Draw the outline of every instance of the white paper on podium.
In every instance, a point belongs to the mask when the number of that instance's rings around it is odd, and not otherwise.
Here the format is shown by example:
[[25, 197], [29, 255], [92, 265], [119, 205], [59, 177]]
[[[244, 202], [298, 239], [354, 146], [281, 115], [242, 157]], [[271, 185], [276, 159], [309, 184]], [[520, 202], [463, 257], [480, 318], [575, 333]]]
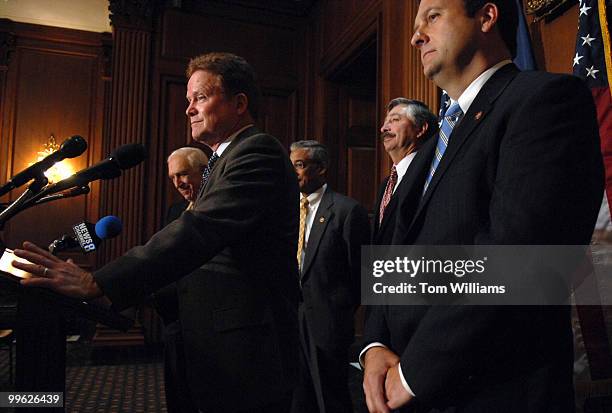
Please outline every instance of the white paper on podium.
[[16, 277], [24, 279], [31, 277], [35, 275], [17, 268], [12, 265], [12, 262], [15, 261], [26, 263], [32, 263], [24, 259], [18, 257], [12, 252], [14, 251], [7, 248], [0, 259], [0, 270], [8, 273]]

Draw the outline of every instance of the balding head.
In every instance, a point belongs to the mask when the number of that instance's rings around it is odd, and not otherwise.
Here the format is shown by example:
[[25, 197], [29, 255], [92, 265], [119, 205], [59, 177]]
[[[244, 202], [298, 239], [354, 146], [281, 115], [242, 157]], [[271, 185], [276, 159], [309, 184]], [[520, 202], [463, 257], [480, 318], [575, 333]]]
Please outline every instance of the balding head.
[[193, 202], [197, 196], [201, 182], [202, 177], [202, 173], [207, 164], [208, 160], [206, 154], [198, 148], [188, 147], [184, 147], [178, 149], [171, 153], [167, 160], [168, 166], [168, 174], [175, 187], [184, 198], [188, 201]]

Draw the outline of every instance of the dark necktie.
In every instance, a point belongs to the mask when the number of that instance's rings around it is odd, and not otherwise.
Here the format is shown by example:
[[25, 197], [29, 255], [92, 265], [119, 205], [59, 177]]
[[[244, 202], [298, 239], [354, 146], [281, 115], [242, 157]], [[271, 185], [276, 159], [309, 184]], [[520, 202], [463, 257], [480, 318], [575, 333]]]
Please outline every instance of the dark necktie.
[[381, 203], [379, 211], [379, 226], [382, 222], [385, 210], [389, 203], [393, 194], [393, 192], [398, 180], [398, 176], [395, 164], [393, 165], [385, 190]]
[[214, 153], [213, 153], [209, 160], [207, 165], [204, 170], [202, 174], [202, 180], [199, 191], [198, 198], [202, 194], [205, 187], [208, 181], [214, 165], [219, 158], [219, 157], [216, 152]]

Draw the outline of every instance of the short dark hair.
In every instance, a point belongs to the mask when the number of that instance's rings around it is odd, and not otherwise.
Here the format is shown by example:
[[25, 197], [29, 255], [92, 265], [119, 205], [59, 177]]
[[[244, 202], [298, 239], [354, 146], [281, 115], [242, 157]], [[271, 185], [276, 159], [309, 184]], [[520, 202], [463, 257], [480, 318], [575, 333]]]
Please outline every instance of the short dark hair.
[[191, 59], [188, 65], [186, 73], [188, 79], [198, 70], [206, 71], [219, 76], [221, 80], [224, 91], [234, 95], [243, 93], [247, 96], [249, 112], [253, 118], [257, 118], [259, 102], [259, 90], [256, 83], [255, 73], [252, 67], [244, 58], [230, 53], [222, 52], [212, 52], [195, 57]]
[[497, 24], [499, 29], [500, 34], [510, 53], [513, 59], [516, 57], [517, 51], [517, 45], [518, 9], [515, 0], [463, 0], [465, 10], [468, 17], [474, 17], [477, 11], [481, 9], [486, 3], [492, 3], [496, 5], [499, 11], [499, 19]]
[[315, 162], [319, 164], [324, 168], [327, 168], [329, 160], [328, 150], [325, 145], [315, 140], [302, 140], [294, 142], [290, 145], [290, 151], [304, 149], [308, 150], [311, 159]]
[[437, 118], [423, 102], [417, 100], [409, 99], [402, 97], [398, 97], [390, 101], [387, 107], [387, 112], [397, 106], [405, 106], [407, 113], [415, 124], [415, 126], [420, 130], [426, 123], [428, 126], [426, 132], [422, 139], [419, 139], [419, 143], [423, 143], [437, 132], [438, 126]]

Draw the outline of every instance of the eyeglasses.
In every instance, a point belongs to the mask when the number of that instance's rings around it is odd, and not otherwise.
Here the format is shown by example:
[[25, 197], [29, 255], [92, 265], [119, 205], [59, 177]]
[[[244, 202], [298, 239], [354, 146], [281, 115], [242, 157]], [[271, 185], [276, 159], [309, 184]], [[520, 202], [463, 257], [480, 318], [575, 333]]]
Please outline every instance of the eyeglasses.
[[303, 160], [298, 160], [293, 163], [294, 168], [297, 169], [301, 170], [306, 168], [310, 165], [313, 164], [317, 164], [318, 162], [313, 160], [301, 161]]

